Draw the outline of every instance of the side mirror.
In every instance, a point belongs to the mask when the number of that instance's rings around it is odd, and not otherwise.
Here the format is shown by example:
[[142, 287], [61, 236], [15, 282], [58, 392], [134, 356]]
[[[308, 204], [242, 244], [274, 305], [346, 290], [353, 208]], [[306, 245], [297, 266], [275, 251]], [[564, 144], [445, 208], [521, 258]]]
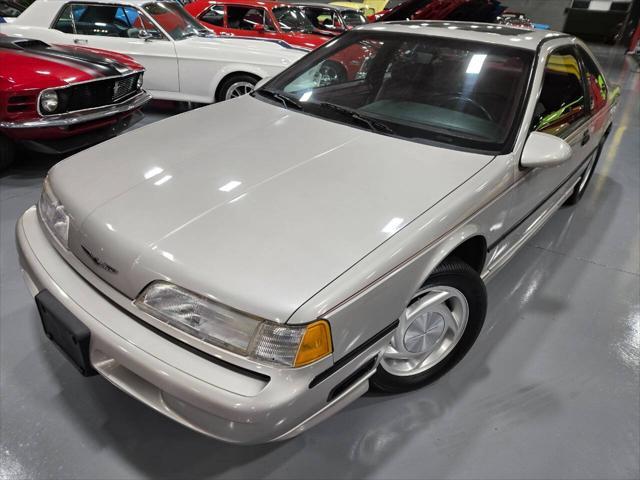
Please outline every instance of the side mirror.
[[265, 30], [265, 28], [263, 24], [257, 24], [257, 23], [253, 25], [253, 31], [260, 33], [263, 33]]
[[551, 135], [539, 132], [532, 132], [529, 136], [523, 150], [520, 162], [521, 166], [527, 168], [550, 167], [558, 165], [570, 159], [572, 154], [572, 150], [569, 144], [562, 139]]
[[150, 32], [144, 29], [140, 29], [138, 32], [138, 38], [142, 39], [146, 41], [152, 40], [151, 39], [153, 35]]
[[273, 78], [270, 76], [267, 77], [265, 77], [258, 81], [254, 87], [254, 90], [260, 88]]

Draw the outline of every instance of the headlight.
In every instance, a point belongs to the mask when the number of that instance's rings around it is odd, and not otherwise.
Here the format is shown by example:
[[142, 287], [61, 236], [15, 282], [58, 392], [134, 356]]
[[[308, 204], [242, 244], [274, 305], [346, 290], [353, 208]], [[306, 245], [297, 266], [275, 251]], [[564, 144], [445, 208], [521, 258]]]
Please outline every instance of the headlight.
[[43, 221], [49, 229], [64, 247], [68, 248], [69, 217], [66, 213], [64, 208], [54, 194], [51, 188], [48, 177], [44, 180], [42, 193], [38, 205], [38, 210]]
[[253, 317], [212, 301], [207, 298], [166, 282], [159, 281], [151, 284], [134, 300], [137, 306], [154, 317], [196, 338], [257, 360], [292, 367], [297, 367], [309, 364], [331, 353], [332, 347], [329, 326], [326, 321], [320, 320], [307, 325], [289, 326]]
[[143, 74], [141, 73], [138, 75], [136, 87], [137, 89], [141, 89], [143, 84]]
[[51, 113], [55, 112], [59, 104], [59, 100], [57, 92], [53, 90], [49, 90], [43, 92], [40, 97], [40, 108], [43, 112], [47, 113]]

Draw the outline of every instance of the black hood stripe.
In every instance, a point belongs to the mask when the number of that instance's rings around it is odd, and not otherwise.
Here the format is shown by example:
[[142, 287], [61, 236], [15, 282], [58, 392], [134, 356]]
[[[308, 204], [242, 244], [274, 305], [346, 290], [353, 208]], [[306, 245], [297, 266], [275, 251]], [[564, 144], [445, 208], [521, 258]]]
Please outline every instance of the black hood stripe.
[[12, 42], [4, 42], [0, 43], [0, 47], [16, 49], [27, 54], [60, 61], [65, 62], [67, 65], [76, 67], [95, 77], [106, 77], [117, 76], [134, 72], [131, 68], [115, 60], [101, 56], [91, 51], [83, 51], [73, 50], [62, 47], [55, 47], [39, 41], [21, 40], [14, 39]]

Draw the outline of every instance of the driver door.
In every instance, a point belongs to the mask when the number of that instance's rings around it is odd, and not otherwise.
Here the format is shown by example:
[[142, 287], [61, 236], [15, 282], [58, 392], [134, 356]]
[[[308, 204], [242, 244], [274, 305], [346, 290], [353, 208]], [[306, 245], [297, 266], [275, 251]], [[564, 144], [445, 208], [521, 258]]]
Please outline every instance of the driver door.
[[[76, 45], [113, 51], [131, 56], [146, 69], [144, 77], [144, 88], [152, 92], [179, 92], [178, 64], [173, 41], [169, 39], [139, 10], [131, 6], [119, 5], [71, 3], [64, 8], [53, 28], [69, 34]], [[146, 40], [139, 38], [139, 31], [144, 29], [151, 33], [152, 37]]]
[[530, 169], [520, 168], [516, 175], [516, 182], [521, 182], [516, 191], [516, 197], [512, 209], [512, 218], [517, 222], [526, 224], [542, 213], [541, 207], [553, 197], [570, 187], [570, 182], [580, 170], [586, 167], [588, 161], [595, 152], [598, 140], [592, 129], [592, 124], [588, 106], [588, 94], [586, 90], [581, 64], [573, 47], [561, 47], [552, 51], [547, 60], [542, 88], [538, 97], [531, 130], [541, 132], [560, 137], [569, 143], [572, 149], [572, 155], [570, 159], [554, 167], [542, 167]]

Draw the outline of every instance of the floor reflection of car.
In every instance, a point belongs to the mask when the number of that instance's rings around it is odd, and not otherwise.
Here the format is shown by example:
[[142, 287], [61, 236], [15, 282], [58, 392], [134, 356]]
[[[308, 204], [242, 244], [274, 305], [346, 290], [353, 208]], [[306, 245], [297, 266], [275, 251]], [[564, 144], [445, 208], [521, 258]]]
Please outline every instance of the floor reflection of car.
[[270, 1], [250, 0], [199, 0], [186, 5], [186, 10], [199, 20], [205, 26], [220, 35], [234, 36], [273, 40], [281, 40], [295, 46], [307, 49], [313, 49], [328, 41], [329, 37], [317, 33], [313, 25], [299, 7], [288, 4]]
[[[473, 346], [483, 326], [487, 304], [485, 284], [563, 204], [575, 204], [584, 193], [611, 125], [617, 96], [584, 43], [569, 35], [486, 24], [448, 22], [399, 22], [361, 26], [333, 39], [242, 98], [190, 111], [104, 143], [59, 163], [49, 172], [38, 207], [29, 208], [16, 226], [19, 252], [27, 283], [39, 306], [46, 331], [86, 375], [97, 372], [139, 400], [188, 427], [228, 442], [250, 443], [287, 439], [299, 434], [348, 405], [373, 386], [398, 393], [430, 384], [455, 366]], [[347, 73], [339, 79], [322, 74], [325, 62], [343, 64]]]
[[11, 24], [0, 24], [0, 32], [36, 38], [49, 43], [87, 46], [128, 54], [146, 68], [145, 87], [156, 99], [210, 103], [236, 97], [252, 90], [254, 85], [262, 78], [276, 74], [304, 55], [307, 51], [281, 42], [267, 42], [248, 39], [217, 37], [195, 20], [177, 1], [125, 0], [37, 0]]
[[296, 2], [296, 5], [300, 6], [317, 31], [325, 34], [336, 35], [360, 25], [368, 23], [366, 17], [357, 9], [330, 4], [314, 3]]
[[0, 168], [5, 168], [14, 161], [16, 144], [45, 153], [68, 153], [89, 146], [116, 135], [142, 117], [138, 110], [152, 97], [142, 90], [143, 67], [124, 55], [81, 47], [52, 46], [36, 40], [0, 35]]

